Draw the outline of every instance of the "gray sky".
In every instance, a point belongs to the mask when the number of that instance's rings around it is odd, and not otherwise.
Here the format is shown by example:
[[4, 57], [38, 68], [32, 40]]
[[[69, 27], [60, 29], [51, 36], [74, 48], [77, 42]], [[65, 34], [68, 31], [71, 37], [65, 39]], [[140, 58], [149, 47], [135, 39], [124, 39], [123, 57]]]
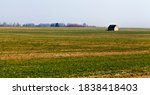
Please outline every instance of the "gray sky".
[[90, 25], [103, 26], [107, 26], [112, 23], [117, 24], [122, 27], [150, 27], [150, 0], [0, 0], [0, 22], [10, 22], [29, 23], [27, 22], [36, 23], [50, 23], [54, 22], [75, 23], [84, 23], [84, 22]]

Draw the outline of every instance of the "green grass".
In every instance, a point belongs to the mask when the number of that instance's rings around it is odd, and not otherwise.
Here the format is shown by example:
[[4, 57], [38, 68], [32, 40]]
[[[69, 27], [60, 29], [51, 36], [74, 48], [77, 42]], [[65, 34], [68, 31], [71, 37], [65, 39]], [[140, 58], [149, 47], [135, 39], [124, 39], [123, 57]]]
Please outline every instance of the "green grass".
[[1, 68], [0, 72], [4, 72], [2, 73], [0, 73], [0, 76], [3, 77], [82, 77], [97, 76], [121, 74], [124, 73], [124, 74], [129, 73], [144, 73], [150, 71], [150, 65], [149, 61], [150, 55], [141, 55], [139, 56], [124, 56], [98, 57], [93, 57], [73, 58], [65, 58], [45, 59], [40, 59], [28, 60], [20, 61], [10, 60], [0, 61], [1, 63], [0, 68], [1, 66]]
[[[17, 77], [31, 77], [35, 78], [42, 77], [84, 77], [138, 77], [144, 75], [149, 75], [150, 69], [150, 29], [123, 29], [118, 32], [108, 32], [103, 28], [19, 28], [1, 27], [0, 30], [0, 77], [12, 78]], [[72, 53], [72, 54], [77, 53], [103, 53], [101, 52], [112, 53], [111, 55], [93, 56], [90, 55], [86, 56], [72, 56], [50, 57], [46, 57], [46, 54], [40, 58], [39, 56], [45, 53], [61, 54]], [[119, 53], [123, 52], [127, 53], [134, 52], [138, 52], [139, 53], [123, 54], [112, 54], [115, 52]], [[35, 54], [36, 56], [29, 58], [27, 56], [31, 54]], [[18, 57], [24, 55], [26, 56], [22, 58]], [[143, 54], [139, 52], [145, 51]]]

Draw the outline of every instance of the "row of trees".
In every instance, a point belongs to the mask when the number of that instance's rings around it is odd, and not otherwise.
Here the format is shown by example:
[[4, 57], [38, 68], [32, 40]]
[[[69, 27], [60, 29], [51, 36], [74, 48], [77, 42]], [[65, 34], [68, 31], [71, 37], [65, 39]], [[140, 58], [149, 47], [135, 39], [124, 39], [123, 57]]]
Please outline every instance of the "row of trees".
[[0, 26], [5, 26], [9, 27], [13, 26], [14, 27], [18, 27], [22, 25], [18, 23], [10, 23], [2, 22], [4, 23], [0, 23]]
[[85, 23], [81, 24], [73, 23], [63, 24], [65, 23], [42, 23], [38, 24], [30, 23], [22, 24], [22, 25], [19, 23], [10, 23], [2, 22], [4, 23], [0, 23], [1, 28], [2, 26], [7, 27], [90, 27]]

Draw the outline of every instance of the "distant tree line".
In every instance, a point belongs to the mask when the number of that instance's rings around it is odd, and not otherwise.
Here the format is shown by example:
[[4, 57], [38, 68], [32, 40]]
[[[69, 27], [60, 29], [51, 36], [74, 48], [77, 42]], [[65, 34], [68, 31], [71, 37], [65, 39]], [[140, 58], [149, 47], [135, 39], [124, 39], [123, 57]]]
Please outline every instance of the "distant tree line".
[[11, 27], [20, 27], [22, 25], [18, 23], [10, 23], [2, 22], [4, 23], [0, 23], [0, 26]]
[[4, 23], [0, 23], [0, 26], [3, 27], [96, 27], [94, 26], [89, 26], [85, 23], [81, 24], [73, 23], [63, 24], [65, 23], [42, 23], [38, 24], [30, 23], [23, 24], [15, 23], [10, 23], [2, 22]]

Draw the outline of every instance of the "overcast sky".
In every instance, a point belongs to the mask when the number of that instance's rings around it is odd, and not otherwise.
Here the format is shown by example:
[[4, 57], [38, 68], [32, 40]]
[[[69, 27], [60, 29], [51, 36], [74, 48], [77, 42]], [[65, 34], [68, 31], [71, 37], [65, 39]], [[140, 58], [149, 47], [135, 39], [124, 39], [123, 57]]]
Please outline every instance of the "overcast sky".
[[37, 24], [42, 22], [43, 23], [61, 22], [68, 23], [84, 23], [84, 22], [90, 25], [103, 26], [107, 26], [112, 23], [117, 24], [122, 27], [150, 27], [150, 0], [0, 0], [0, 22], [10, 22], [29, 23], [27, 22], [35, 23]]

